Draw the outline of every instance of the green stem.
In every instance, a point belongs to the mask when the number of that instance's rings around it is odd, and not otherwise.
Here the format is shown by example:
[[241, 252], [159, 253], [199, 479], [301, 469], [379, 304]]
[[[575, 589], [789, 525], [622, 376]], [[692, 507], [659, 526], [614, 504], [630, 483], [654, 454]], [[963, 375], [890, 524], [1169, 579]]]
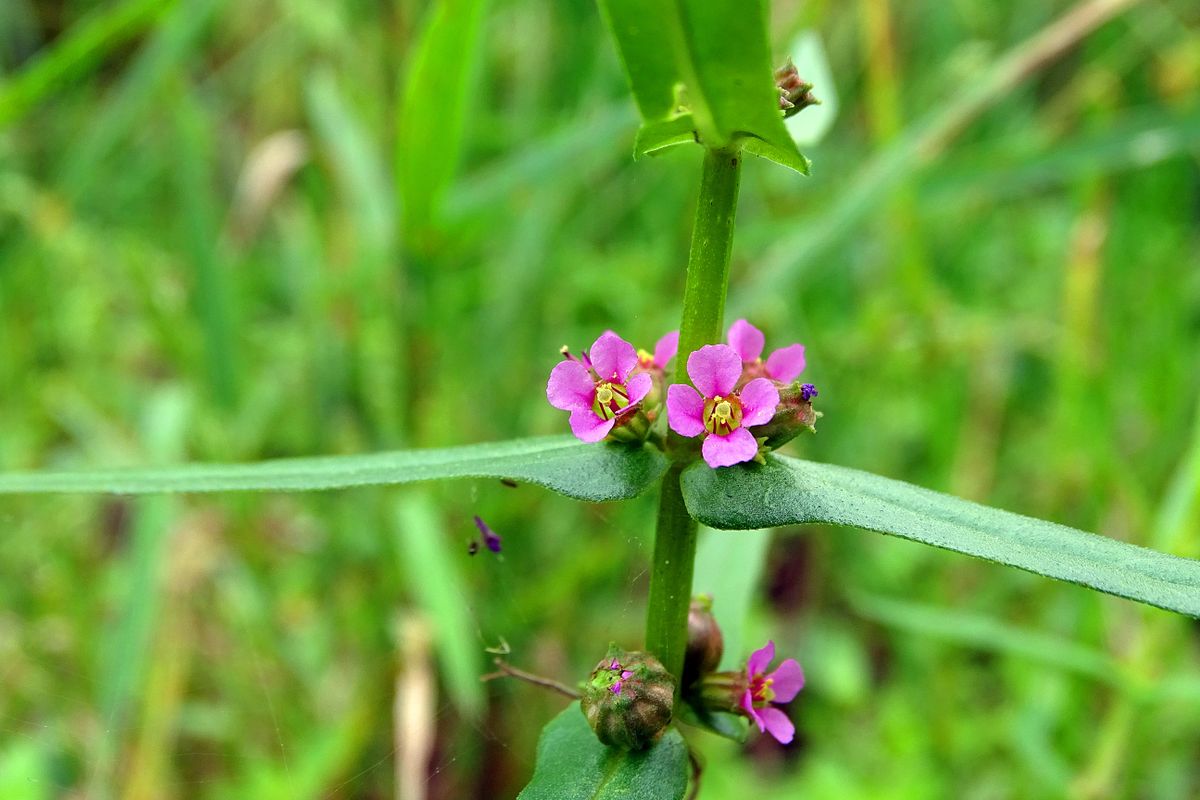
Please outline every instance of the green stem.
[[729, 279], [731, 249], [740, 180], [741, 154], [736, 150], [707, 150], [704, 159], [699, 198], [688, 261], [678, 355], [676, 361], [676, 381], [687, 381], [685, 366], [688, 354], [703, 346], [721, 341], [724, 309]]
[[[741, 154], [736, 150], [707, 150], [704, 159], [698, 205], [689, 256], [675, 381], [688, 381], [685, 367], [688, 355], [699, 347], [721, 340], [724, 306], [728, 285], [732, 239], [740, 178]], [[673, 676], [681, 676], [687, 640], [687, 624], [697, 540], [697, 523], [687, 513], [680, 486], [680, 475], [695, 451], [672, 433], [672, 451], [678, 458], [663, 480], [657, 522], [646, 630], [646, 646]]]
[[697, 540], [698, 524], [689, 515], [684, 504], [679, 478], [685, 464], [680, 463], [672, 466], [663, 479], [658, 513], [646, 629], [647, 648], [656, 655], [670, 674], [677, 678], [681, 675], [687, 642], [687, 619], [690, 602]]

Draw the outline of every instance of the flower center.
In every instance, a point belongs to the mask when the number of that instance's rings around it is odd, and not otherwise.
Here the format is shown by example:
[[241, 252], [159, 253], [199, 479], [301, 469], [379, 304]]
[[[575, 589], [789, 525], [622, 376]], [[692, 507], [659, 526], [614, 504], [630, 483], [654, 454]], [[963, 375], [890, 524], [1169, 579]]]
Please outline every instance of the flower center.
[[613, 418], [629, 405], [628, 391], [623, 384], [603, 381], [596, 385], [595, 398], [593, 404], [593, 412], [603, 420], [608, 420]]
[[718, 396], [706, 399], [704, 409], [704, 421], [705, 429], [710, 433], [723, 436], [740, 427], [743, 416], [740, 400], [735, 396], [724, 397]]
[[751, 683], [751, 695], [754, 703], [768, 703], [774, 699], [775, 693], [771, 687], [774, 681], [769, 678], [755, 677]]

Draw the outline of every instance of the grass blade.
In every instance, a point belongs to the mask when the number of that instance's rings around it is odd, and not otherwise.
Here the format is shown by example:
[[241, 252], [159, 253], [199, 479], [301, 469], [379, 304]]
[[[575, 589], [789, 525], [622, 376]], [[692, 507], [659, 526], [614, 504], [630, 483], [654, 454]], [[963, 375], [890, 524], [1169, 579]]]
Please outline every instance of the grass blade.
[[0, 127], [14, 123], [57, 89], [82, 75], [129, 39], [152, 25], [171, 4], [165, 4], [160, 0], [128, 0], [115, 6], [102, 7], [70, 28], [69, 33], [53, 46], [35, 57], [23, 71], [0, 83]]
[[409, 64], [400, 107], [396, 148], [397, 185], [404, 204], [405, 231], [408, 236], [417, 236], [436, 219], [443, 198], [452, 181], [460, 159], [468, 110], [471, 102], [487, 0], [440, 0], [430, 10]]
[[469, 717], [476, 718], [483, 711], [485, 697], [479, 677], [484, 662], [482, 646], [473, 631], [464, 581], [457, 567], [441, 521], [428, 496], [422, 493], [412, 493], [398, 499], [395, 508], [395, 556], [407, 578], [407, 586], [425, 616], [433, 623], [434, 641], [448, 693], [458, 708]]

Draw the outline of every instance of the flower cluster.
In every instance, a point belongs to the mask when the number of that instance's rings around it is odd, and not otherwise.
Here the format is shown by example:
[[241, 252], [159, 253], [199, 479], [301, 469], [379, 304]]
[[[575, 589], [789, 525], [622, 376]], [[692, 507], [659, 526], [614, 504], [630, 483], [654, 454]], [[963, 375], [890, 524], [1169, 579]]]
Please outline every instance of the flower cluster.
[[711, 610], [711, 597], [693, 598], [689, 612], [687, 653], [685, 657], [683, 690], [685, 699], [705, 713], [718, 712], [742, 715], [783, 744], [789, 744], [794, 736], [794, 725], [783, 711], [774, 706], [789, 703], [804, 686], [804, 675], [796, 659], [785, 659], [771, 672], [766, 671], [775, 655], [775, 644], [772, 640], [751, 655], [742, 669], [734, 671], [716, 672], [723, 650], [723, 638]]
[[[796, 343], [773, 351], [765, 360], [761, 357], [766, 343], [762, 332], [741, 318], [728, 329], [727, 344], [707, 345], [687, 355], [686, 372], [691, 382], [666, 385], [665, 402], [669, 429], [683, 438], [702, 438], [700, 450], [706, 463], [715, 468], [761, 459], [763, 453], [788, 441], [802, 429], [812, 430], [817, 414], [810, 405], [818, 390], [811, 384], [797, 384], [794, 379], [805, 369], [805, 346]], [[667, 367], [678, 350], [679, 332], [668, 333], [657, 342], [653, 353], [640, 351], [611, 331], [602, 334], [578, 359], [563, 347], [564, 360], [553, 368], [547, 386], [547, 398], [554, 407], [570, 412], [571, 429], [580, 440], [593, 443], [606, 438], [642, 442], [660, 417]]]

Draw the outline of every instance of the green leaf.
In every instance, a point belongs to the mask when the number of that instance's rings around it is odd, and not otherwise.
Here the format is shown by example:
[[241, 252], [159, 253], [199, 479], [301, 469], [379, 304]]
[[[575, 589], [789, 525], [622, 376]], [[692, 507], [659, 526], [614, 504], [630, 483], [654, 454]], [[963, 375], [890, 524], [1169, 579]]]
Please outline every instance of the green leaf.
[[58, 472], [0, 473], [0, 494], [65, 492], [136, 493], [289, 490], [314, 490], [456, 478], [507, 478], [536, 484], [570, 497], [596, 502], [634, 497], [663, 475], [668, 462], [656, 449], [615, 444], [585, 444], [569, 436], [552, 436], [440, 449], [383, 452], [374, 454], [285, 459], [247, 464], [192, 464], [151, 468]]
[[749, 720], [745, 717], [736, 714], [717, 711], [712, 711], [687, 703], [681, 703], [679, 713], [679, 719], [685, 723], [708, 731], [741, 744], [746, 742], [749, 732]]
[[683, 82], [681, 72], [686, 55], [679, 10], [675, 0], [599, 0], [600, 10], [614, 40], [635, 100], [643, 120], [647, 122], [663, 120], [673, 115], [677, 109], [676, 86]]
[[717, 132], [718, 141], [708, 143], [712, 146], [720, 146], [732, 140], [735, 135], [749, 135], [766, 141], [780, 150], [800, 156], [795, 144], [787, 132], [779, 106], [779, 92], [775, 85], [773, 60], [767, 34], [766, 0], [693, 0], [684, 3], [677, 0], [685, 25], [685, 34], [691, 70], [695, 75], [695, 84], [684, 80], [690, 99], [693, 86], [702, 93]]
[[712, 470], [701, 462], [688, 467], [681, 480], [689, 513], [705, 524], [724, 529], [745, 529], [815, 522], [856, 526], [983, 558], [1189, 615], [1200, 616], [1200, 561], [1172, 556], [1072, 528], [992, 508], [858, 470], [771, 455], [765, 465], [750, 465]]
[[635, 157], [651, 154], [656, 154], [679, 144], [687, 144], [696, 142], [696, 133], [693, 119], [690, 113], [668, 119], [646, 124], [639, 129], [635, 143]]
[[687, 746], [678, 730], [671, 726], [653, 747], [644, 751], [630, 752], [607, 747], [598, 740], [588, 725], [577, 703], [572, 703], [546, 726], [539, 741], [535, 771], [531, 781], [518, 796], [518, 800], [680, 800], [686, 791], [688, 779], [688, 761]]
[[602, 12], [614, 39], [643, 121], [637, 152], [644, 153], [686, 141], [676, 129], [671, 137], [664, 138], [663, 123], [682, 126], [681, 106], [685, 107], [701, 143], [710, 148], [720, 149], [746, 137], [748, 142], [756, 138], [770, 144], [779, 161], [790, 166], [804, 161], [784, 125], [774, 80], [772, 58], [766, 30], [767, 18], [764, 0], [599, 0]]
[[761, 139], [751, 137], [744, 140], [743, 149], [750, 153], [789, 168], [805, 176], [809, 175], [811, 162], [794, 148], [786, 149], [780, 148], [771, 143]]

